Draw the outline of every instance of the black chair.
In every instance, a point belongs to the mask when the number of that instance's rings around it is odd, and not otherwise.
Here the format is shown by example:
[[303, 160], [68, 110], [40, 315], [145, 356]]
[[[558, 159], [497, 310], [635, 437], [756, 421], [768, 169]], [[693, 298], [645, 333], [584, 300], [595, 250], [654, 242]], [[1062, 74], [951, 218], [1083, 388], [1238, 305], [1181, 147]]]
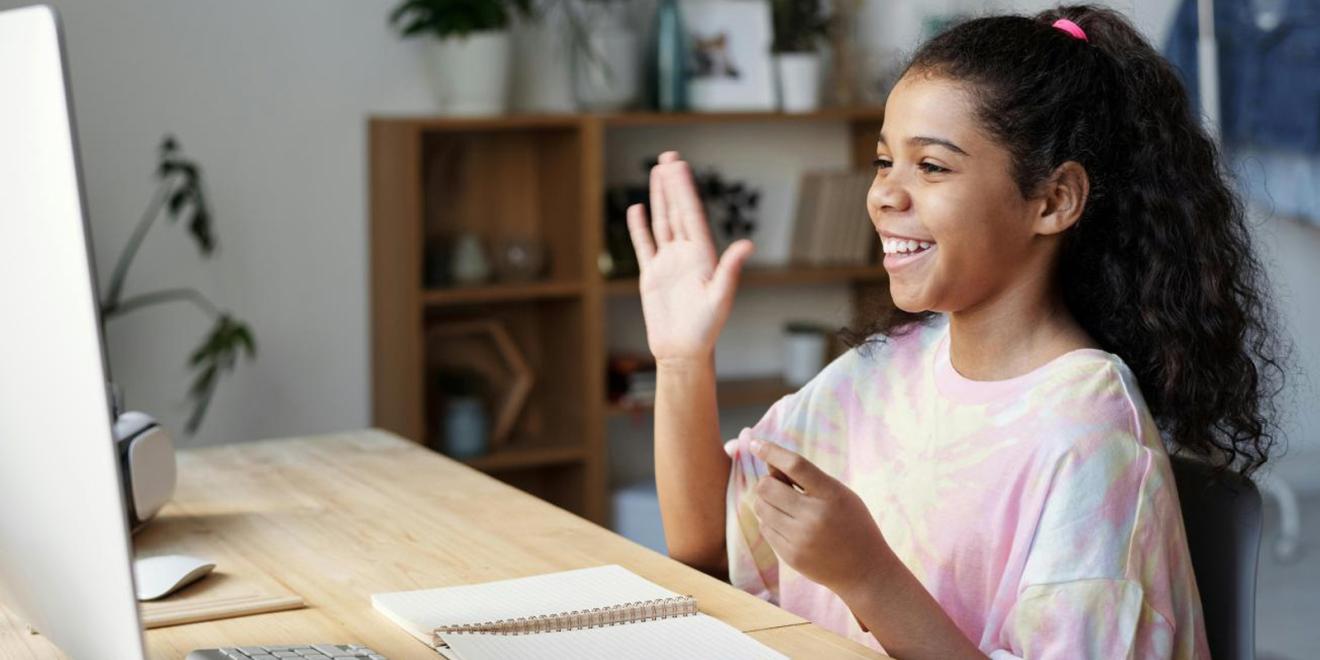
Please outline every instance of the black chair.
[[1192, 561], [1201, 598], [1210, 652], [1215, 660], [1255, 660], [1255, 612], [1257, 567], [1262, 527], [1262, 498], [1254, 483], [1234, 473], [1222, 475], [1217, 482], [1211, 479], [1212, 468], [1203, 462], [1180, 457], [1171, 457]]

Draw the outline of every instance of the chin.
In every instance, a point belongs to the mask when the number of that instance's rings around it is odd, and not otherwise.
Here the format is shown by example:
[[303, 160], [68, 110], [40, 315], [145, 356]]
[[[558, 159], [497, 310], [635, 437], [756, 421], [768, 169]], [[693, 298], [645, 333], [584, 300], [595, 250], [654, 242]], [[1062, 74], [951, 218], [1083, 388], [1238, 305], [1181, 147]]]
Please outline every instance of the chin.
[[891, 285], [891, 298], [895, 306], [902, 311], [909, 313], [918, 313], [928, 311], [929, 307], [921, 301], [919, 296], [908, 295], [898, 291], [894, 291]]

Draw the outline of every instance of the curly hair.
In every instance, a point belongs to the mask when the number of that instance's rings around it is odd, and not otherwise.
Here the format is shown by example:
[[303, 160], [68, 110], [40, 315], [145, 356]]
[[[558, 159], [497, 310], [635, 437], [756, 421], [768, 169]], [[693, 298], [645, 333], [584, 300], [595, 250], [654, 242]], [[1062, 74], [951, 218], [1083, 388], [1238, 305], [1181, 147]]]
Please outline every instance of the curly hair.
[[[1265, 462], [1279, 435], [1274, 399], [1283, 385], [1282, 345], [1274, 331], [1274, 315], [1260, 263], [1255, 255], [1242, 204], [1231, 189], [1218, 149], [1196, 120], [1187, 92], [1173, 69], [1120, 13], [1091, 6], [1066, 6], [1028, 16], [982, 17], [954, 26], [919, 47], [904, 72], [966, 82], [975, 100], [977, 120], [1012, 156], [1014, 181], [1024, 197], [1032, 195], [1060, 164], [1074, 160], [1086, 170], [1092, 187], [1079, 221], [1065, 233], [1055, 272], [1069, 310], [1100, 347], [1121, 357], [1136, 376], [1150, 410], [1173, 452], [1185, 450], [1248, 477]], [[913, 314], [890, 308], [864, 328], [844, 329], [843, 338], [852, 345], [885, 340], [935, 316], [932, 312]], [[1080, 25], [1089, 38], [1085, 42], [1051, 26], [1060, 17]]]

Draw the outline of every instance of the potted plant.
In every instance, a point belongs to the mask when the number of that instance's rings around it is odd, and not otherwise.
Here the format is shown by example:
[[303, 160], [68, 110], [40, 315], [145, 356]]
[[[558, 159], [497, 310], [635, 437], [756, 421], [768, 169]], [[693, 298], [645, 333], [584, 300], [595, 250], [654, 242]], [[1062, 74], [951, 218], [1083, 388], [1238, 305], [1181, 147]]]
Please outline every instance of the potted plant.
[[[159, 162], [156, 173], [159, 183], [153, 197], [119, 256], [100, 306], [103, 319], [108, 322], [138, 309], [173, 302], [188, 302], [211, 319], [211, 329], [189, 356], [188, 363], [194, 374], [188, 395], [193, 407], [184, 429], [190, 436], [198, 430], [223, 374], [234, 369], [239, 358], [245, 354], [250, 361], [256, 355], [255, 337], [246, 322], [217, 305], [199, 291], [190, 287], [162, 288], [134, 295], [125, 295], [124, 290], [129, 269], [148, 232], [163, 213], [174, 224], [186, 223], [189, 234], [203, 257], [212, 257], [215, 245], [210, 209], [203, 184], [201, 168], [196, 162], [184, 156], [177, 139], [167, 134], [159, 146]], [[116, 414], [119, 406], [116, 393]]]
[[504, 113], [507, 107], [511, 61], [509, 23], [514, 12], [526, 18], [531, 15], [531, 0], [403, 0], [390, 14], [389, 21], [406, 38], [430, 35], [434, 38], [427, 59], [441, 112], [453, 115], [487, 115]]
[[812, 112], [820, 106], [821, 75], [821, 60], [819, 46], [829, 35], [833, 22], [821, 0], [772, 0], [774, 37], [772, 47], [779, 85], [781, 109], [785, 112]]

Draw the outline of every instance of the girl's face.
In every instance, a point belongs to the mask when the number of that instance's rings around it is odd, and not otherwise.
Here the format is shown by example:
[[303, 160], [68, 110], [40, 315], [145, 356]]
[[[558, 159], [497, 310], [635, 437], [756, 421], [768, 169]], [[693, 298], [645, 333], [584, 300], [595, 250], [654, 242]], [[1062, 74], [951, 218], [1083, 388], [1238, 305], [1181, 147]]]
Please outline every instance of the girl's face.
[[892, 90], [886, 105], [883, 128], [876, 150], [877, 173], [867, 197], [868, 212], [884, 246], [884, 266], [889, 275], [891, 295], [897, 307], [909, 312], [930, 311], [951, 312], [967, 310], [1012, 289], [1027, 278], [1047, 276], [1048, 253], [1043, 255], [1033, 225], [1042, 210], [1042, 202], [1023, 198], [1013, 178], [1010, 153], [983, 131], [974, 115], [973, 99], [960, 83], [914, 71], [906, 74]]

